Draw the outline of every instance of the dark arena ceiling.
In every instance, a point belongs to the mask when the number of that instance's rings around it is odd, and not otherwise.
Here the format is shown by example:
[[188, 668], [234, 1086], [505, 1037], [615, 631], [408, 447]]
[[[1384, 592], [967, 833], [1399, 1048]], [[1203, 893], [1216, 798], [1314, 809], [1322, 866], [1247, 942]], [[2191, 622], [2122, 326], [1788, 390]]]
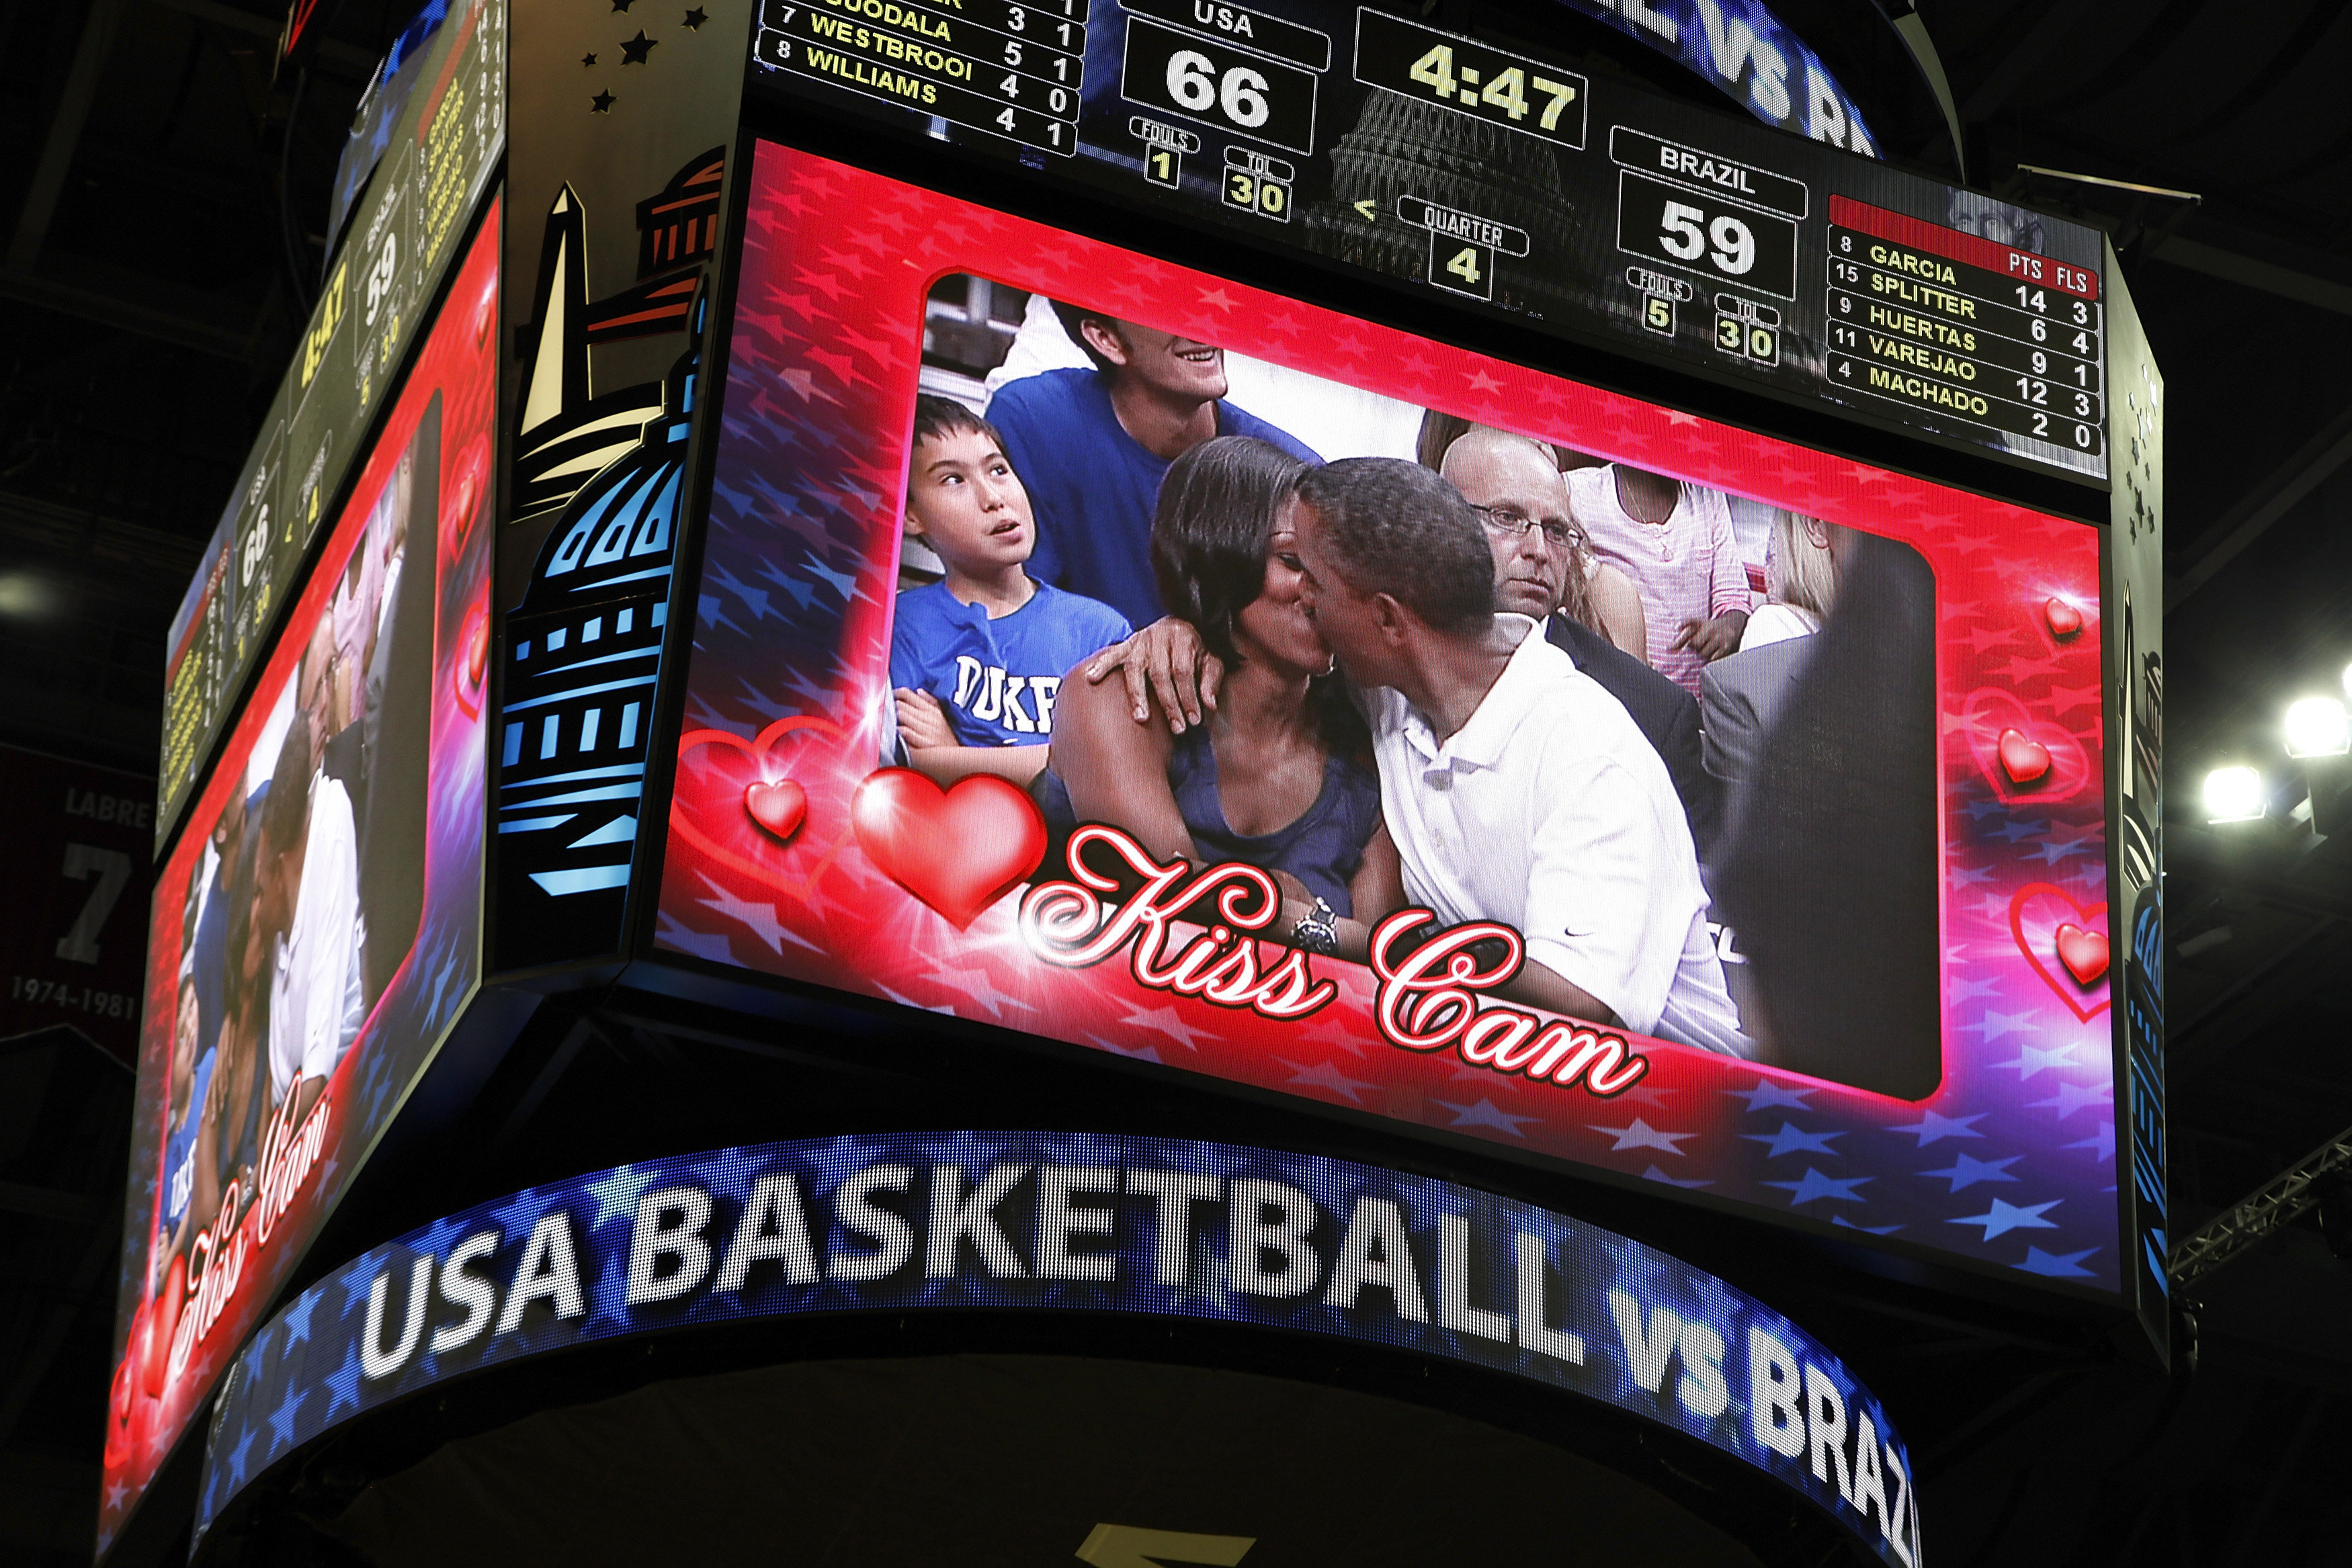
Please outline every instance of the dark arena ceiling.
[[[2338, 691], [2352, 649], [2352, 42], [2345, 0], [1920, 0], [1958, 113], [1974, 183], [2107, 228], [2166, 378], [2169, 1117], [2177, 1238], [2352, 1124], [2352, 810], [2329, 798], [2313, 831], [2279, 741], [2280, 713], [2294, 696]], [[0, 0], [0, 741], [152, 773], [167, 627], [293, 346], [320, 271], [330, 184], [362, 89], [415, 0], [346, 0], [306, 77], [272, 81], [283, 5], [238, 0]], [[2091, 1345], [2061, 1349], [1959, 1321], [1925, 1323], [1871, 1373], [1920, 1458], [1925, 1526], [1941, 1563], [2352, 1564], [2352, 1270], [2308, 1218], [2197, 1284], [2198, 1372], [2170, 1387]], [[105, 1395], [111, 1255], [129, 1083], [55, 1042], [0, 1042], [0, 1562], [63, 1564], [89, 1559]], [[2198, 795], [2209, 767], [2254, 761], [2280, 782], [2271, 820], [2228, 831], [2206, 827]], [[1801, 27], [1886, 24], [1855, 1], [1781, 7]], [[1948, 148], [1890, 148], [1941, 169]]]

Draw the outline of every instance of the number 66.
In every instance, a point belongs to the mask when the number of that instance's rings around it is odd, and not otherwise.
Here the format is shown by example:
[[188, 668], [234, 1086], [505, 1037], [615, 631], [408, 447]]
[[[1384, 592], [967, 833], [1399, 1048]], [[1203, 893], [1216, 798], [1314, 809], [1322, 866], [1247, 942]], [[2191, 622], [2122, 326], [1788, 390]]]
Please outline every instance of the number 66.
[[1213, 61], [1195, 50], [1180, 50], [1169, 58], [1165, 82], [1171, 97], [1181, 107], [1196, 112], [1206, 110], [1214, 100], [1228, 120], [1247, 130], [1265, 124], [1270, 111], [1264, 95], [1269, 85], [1265, 75], [1239, 65], [1224, 72], [1221, 86], [1213, 75]]

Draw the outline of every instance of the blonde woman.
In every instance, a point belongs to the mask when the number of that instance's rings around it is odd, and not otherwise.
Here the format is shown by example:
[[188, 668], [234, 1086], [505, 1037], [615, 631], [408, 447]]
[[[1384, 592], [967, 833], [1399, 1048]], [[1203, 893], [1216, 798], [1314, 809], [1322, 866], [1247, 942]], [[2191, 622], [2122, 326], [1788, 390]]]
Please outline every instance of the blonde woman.
[[1738, 647], [1743, 652], [1819, 632], [1835, 600], [1842, 573], [1836, 545], [1844, 530], [1838, 526], [1781, 508], [1775, 511], [1767, 575], [1768, 599], [1750, 617]]

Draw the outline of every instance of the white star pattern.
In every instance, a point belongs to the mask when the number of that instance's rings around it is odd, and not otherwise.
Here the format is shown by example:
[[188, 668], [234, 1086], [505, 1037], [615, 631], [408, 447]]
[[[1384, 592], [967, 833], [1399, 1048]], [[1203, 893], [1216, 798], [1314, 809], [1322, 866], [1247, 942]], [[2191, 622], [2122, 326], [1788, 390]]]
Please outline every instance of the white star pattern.
[[2071, 1082], [2061, 1082], [2057, 1095], [2052, 1099], [2029, 1103], [2027, 1109], [2054, 1109], [2061, 1122], [2085, 1107], [2108, 1104], [2113, 1099], [2113, 1086], [2105, 1084], [2081, 1085]]
[[1994, 1197], [1988, 1212], [1983, 1215], [1953, 1218], [1947, 1223], [1957, 1225], [1980, 1224], [1985, 1227], [1982, 1239], [1987, 1241], [2017, 1228], [2056, 1228], [2055, 1223], [2042, 1217], [2062, 1200], [2054, 1200], [2032, 1206], [2013, 1206]]
[[902, 1006], [951, 1017], [956, 1016], [956, 1009], [950, 1004], [926, 1004], [919, 1002], [877, 982], [875, 988], [888, 999]]
[[2031, 1011], [2005, 1014], [1988, 1009], [1979, 1022], [1959, 1026], [1961, 1031], [1980, 1034], [1980, 1044], [1988, 1045], [2011, 1034], [2031, 1032], [2034, 1027], [2033, 1021], [2035, 1015]]
[[2054, 1047], [2042, 1048], [2022, 1044], [2019, 1057], [2008, 1061], [1993, 1064], [2000, 1068], [2016, 1070], [2021, 1072], [2021, 1082], [2029, 1081], [2042, 1071], [2052, 1067], [2074, 1065], [2073, 1053], [2078, 1042], [2066, 1042]]
[[1324, 1088], [1346, 1096], [1350, 1103], [1361, 1104], [1360, 1091], [1379, 1086], [1373, 1082], [1349, 1079], [1331, 1064], [1325, 1063], [1311, 1068], [1297, 1062], [1277, 1058], [1284, 1066], [1294, 1069], [1291, 1083]]
[[992, 1018], [1002, 1019], [1005, 1003], [1034, 1012], [1035, 1005], [998, 989], [983, 967], [974, 966], [960, 971], [957, 977], [963, 996], [987, 1009]]
[[2092, 1136], [2063, 1146], [2069, 1149], [2089, 1149], [2094, 1151], [2097, 1159], [2103, 1162], [2113, 1159], [2116, 1152], [2115, 1123], [2111, 1120], [2103, 1120], [2096, 1134]]
[[1696, 1136], [1696, 1133], [1674, 1133], [1654, 1129], [1640, 1117], [1634, 1117], [1627, 1127], [1613, 1127], [1590, 1124], [1590, 1130], [1609, 1135], [1615, 1139], [1610, 1153], [1637, 1148], [1649, 1148], [1677, 1155], [1684, 1154], [1678, 1145], [1678, 1141]]
[[1160, 1064], [1163, 1060], [1156, 1048], [1149, 1046], [1133, 1047], [1113, 1042], [1097, 1035], [1090, 1034], [1086, 1037], [1090, 1043], [1115, 1055]]
[[1796, 1207], [1824, 1198], [1838, 1201], [1864, 1201], [1853, 1189], [1874, 1179], [1868, 1176], [1847, 1178], [1832, 1178], [1814, 1168], [1807, 1167], [1800, 1180], [1793, 1182], [1768, 1182], [1760, 1185], [1785, 1189], [1791, 1193], [1790, 1207]]
[[1816, 1091], [1809, 1088], [1796, 1089], [1781, 1086], [1768, 1080], [1760, 1082], [1748, 1090], [1725, 1090], [1724, 1093], [1746, 1099], [1748, 1112], [1751, 1113], [1773, 1108], [1807, 1109], [1807, 1099]]
[[1465, 1104], [1438, 1101], [1433, 1102], [1455, 1113], [1452, 1125], [1490, 1127], [1517, 1137], [1525, 1137], [1517, 1124], [1540, 1120], [1534, 1116], [1516, 1115], [1502, 1111], [1483, 1096], [1474, 1103]]
[[1983, 1134], [1974, 1130], [1974, 1123], [1984, 1119], [1985, 1112], [1957, 1118], [1947, 1117], [1928, 1109], [1922, 1112], [1923, 1121], [1912, 1124], [1892, 1127], [1890, 1131], [1916, 1134], [1922, 1148], [1945, 1137], [1980, 1138]]
[[1345, 1019], [1332, 1017], [1299, 1032], [1297, 1038], [1304, 1041], [1328, 1043], [1360, 1058], [1365, 1033], [1351, 1028]]
[[702, 879], [717, 896], [712, 898], [698, 899], [697, 903], [746, 927], [773, 951], [781, 953], [782, 940], [788, 937], [802, 946], [814, 946], [783, 928], [777, 920], [773, 903], [753, 904], [740, 899], [706, 875]]
[[1132, 1010], [1120, 1022], [1164, 1034], [1190, 1050], [1197, 1050], [1196, 1038], [1214, 1040], [1217, 1037], [1211, 1031], [1184, 1022], [1171, 1007], [1164, 1006], [1155, 1009]]

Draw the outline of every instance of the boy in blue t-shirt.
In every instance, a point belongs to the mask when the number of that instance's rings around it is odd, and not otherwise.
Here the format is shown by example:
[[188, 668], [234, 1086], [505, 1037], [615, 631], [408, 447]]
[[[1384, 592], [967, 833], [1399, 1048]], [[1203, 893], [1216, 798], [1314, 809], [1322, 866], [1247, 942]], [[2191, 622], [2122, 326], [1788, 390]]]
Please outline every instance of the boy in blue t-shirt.
[[890, 663], [898, 730], [911, 766], [944, 785], [974, 772], [994, 772], [1025, 788], [1045, 766], [1054, 706], [1062, 675], [1089, 655], [1130, 635], [1130, 624], [1108, 605], [1032, 580], [1024, 568], [1037, 542], [1029, 500], [994, 428], [953, 400], [923, 394], [916, 402], [905, 528], [945, 565], [945, 580], [898, 596]]

